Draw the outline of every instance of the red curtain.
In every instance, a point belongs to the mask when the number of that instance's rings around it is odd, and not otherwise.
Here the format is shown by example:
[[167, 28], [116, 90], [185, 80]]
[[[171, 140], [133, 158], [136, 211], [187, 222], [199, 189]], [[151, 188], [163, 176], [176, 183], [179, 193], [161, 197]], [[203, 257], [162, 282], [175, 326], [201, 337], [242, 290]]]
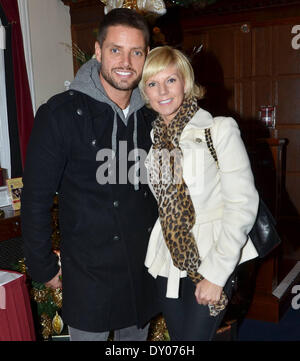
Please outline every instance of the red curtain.
[[17, 0], [0, 0], [0, 3], [8, 20], [11, 25], [12, 37], [12, 50], [14, 74], [14, 84], [15, 88], [18, 123], [19, 137], [21, 154], [23, 167], [25, 162], [26, 150], [33, 124], [34, 118], [33, 110], [25, 60], [22, 33]]

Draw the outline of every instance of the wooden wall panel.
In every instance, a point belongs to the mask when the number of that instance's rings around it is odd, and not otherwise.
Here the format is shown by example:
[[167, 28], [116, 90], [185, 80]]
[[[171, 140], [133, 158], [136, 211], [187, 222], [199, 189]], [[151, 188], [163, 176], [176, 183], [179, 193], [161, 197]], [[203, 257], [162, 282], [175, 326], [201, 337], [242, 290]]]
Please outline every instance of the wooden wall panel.
[[247, 120], [251, 119], [253, 115], [252, 104], [252, 96], [248, 96], [252, 94], [252, 88], [253, 86], [251, 80], [244, 80], [246, 81], [241, 81], [237, 84], [239, 84], [239, 93], [236, 94], [237, 99], [236, 100], [237, 104], [239, 101], [239, 106], [240, 107], [236, 108], [236, 112], [240, 115], [241, 119]]
[[252, 35], [253, 58], [252, 61], [252, 76], [272, 76], [272, 54], [273, 56], [272, 47], [272, 29], [271, 25], [266, 27], [259, 27], [251, 29]]
[[251, 31], [247, 32], [242, 32], [239, 26], [236, 31], [236, 52], [237, 56], [235, 66], [236, 72], [236, 76], [240, 78], [247, 78], [252, 76], [252, 36]]
[[223, 73], [225, 78], [234, 78], [235, 74], [235, 40], [234, 36], [235, 28], [225, 28], [216, 29], [209, 32], [209, 45], [210, 49], [215, 55], [222, 65]]
[[[277, 91], [278, 97], [277, 104], [277, 118], [278, 124], [300, 124], [300, 76], [283, 76], [277, 78]], [[300, 50], [299, 52], [299, 63], [300, 61]]]

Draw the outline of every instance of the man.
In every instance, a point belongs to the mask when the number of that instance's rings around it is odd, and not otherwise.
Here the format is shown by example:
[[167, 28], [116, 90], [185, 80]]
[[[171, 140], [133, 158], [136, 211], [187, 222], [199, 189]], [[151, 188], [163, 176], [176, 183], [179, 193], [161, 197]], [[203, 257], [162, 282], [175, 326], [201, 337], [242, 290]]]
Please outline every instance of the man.
[[[115, 330], [115, 340], [147, 340], [147, 322], [158, 312], [155, 300], [155, 287], [144, 266], [144, 260], [151, 229], [157, 216], [155, 201], [144, 183], [124, 177], [124, 171], [133, 169], [133, 174], [138, 171], [136, 159], [131, 157], [132, 152], [141, 149], [147, 152], [151, 144], [150, 136], [152, 113], [145, 108], [137, 87], [148, 50], [149, 32], [143, 17], [130, 9], [115, 9], [104, 17], [95, 46], [96, 57], [82, 66], [68, 92], [54, 96], [38, 110], [27, 153], [27, 158], [23, 180], [24, 186], [22, 194], [22, 223], [26, 262], [29, 274], [35, 280], [53, 288], [63, 287], [63, 319], [69, 326], [71, 340], [106, 340], [109, 330]], [[51, 217], [50, 210], [55, 192], [59, 193], [61, 270], [58, 265], [56, 257], [51, 250]]]

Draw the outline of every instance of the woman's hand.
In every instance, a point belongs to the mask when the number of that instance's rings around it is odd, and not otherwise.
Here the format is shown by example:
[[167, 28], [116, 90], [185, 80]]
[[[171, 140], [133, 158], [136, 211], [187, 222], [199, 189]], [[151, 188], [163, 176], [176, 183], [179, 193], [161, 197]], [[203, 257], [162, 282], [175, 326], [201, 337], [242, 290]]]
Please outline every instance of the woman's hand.
[[204, 305], [213, 304], [217, 303], [220, 299], [222, 293], [223, 287], [217, 285], [205, 279], [204, 279], [197, 283], [195, 292], [195, 296], [198, 303]]

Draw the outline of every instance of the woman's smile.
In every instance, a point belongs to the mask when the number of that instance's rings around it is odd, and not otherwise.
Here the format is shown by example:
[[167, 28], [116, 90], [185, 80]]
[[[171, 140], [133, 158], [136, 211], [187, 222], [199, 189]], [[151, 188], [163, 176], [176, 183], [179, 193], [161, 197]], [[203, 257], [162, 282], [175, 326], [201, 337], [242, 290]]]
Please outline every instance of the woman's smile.
[[168, 104], [173, 100], [171, 99], [166, 99], [168, 100], [163, 100], [159, 102], [161, 105]]

